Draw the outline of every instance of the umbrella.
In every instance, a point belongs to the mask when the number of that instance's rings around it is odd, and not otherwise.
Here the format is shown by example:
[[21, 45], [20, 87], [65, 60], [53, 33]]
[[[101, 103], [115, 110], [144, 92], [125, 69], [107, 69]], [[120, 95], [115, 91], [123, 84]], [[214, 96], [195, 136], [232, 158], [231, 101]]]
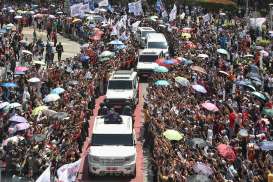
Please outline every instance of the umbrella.
[[32, 77], [34, 78], [31, 78], [27, 81], [31, 83], [37, 83], [42, 81], [38, 78], [36, 77]]
[[1, 102], [0, 105], [0, 109], [2, 109], [8, 106], [9, 106], [9, 102]]
[[155, 85], [160, 86], [167, 86], [171, 84], [166, 80], [157, 80], [155, 83]]
[[14, 126], [17, 130], [18, 131], [22, 131], [27, 129], [31, 127], [30, 126], [28, 123], [21, 123], [17, 124]]
[[44, 110], [41, 112], [46, 116], [50, 117], [56, 113], [58, 113], [56, 111], [48, 109]]
[[243, 56], [245, 57], [243, 58], [253, 58], [255, 56], [251, 54], [247, 54]]
[[235, 152], [233, 150], [229, 145], [223, 144], [221, 144], [217, 146], [217, 149], [220, 155], [226, 159], [230, 161], [234, 161], [236, 158]]
[[192, 139], [187, 143], [194, 148], [199, 147], [199, 148], [203, 148], [209, 144], [203, 139], [201, 138], [194, 138]]
[[217, 49], [217, 52], [221, 54], [228, 55], [228, 51], [224, 49]]
[[80, 23], [81, 21], [81, 19], [75, 19], [71, 22], [74, 23]]
[[58, 112], [56, 113], [51, 116], [53, 119], [62, 120], [63, 120], [69, 117], [69, 114], [65, 112]]
[[114, 57], [115, 55], [115, 53], [110, 51], [104, 51], [98, 56], [102, 58], [103, 57]]
[[168, 67], [175, 64], [179, 64], [181, 62], [177, 59], [175, 59], [171, 58], [171, 59], [160, 58], [156, 60], [156, 62], [158, 65]]
[[216, 112], [219, 111], [219, 110], [215, 104], [208, 102], [204, 102], [206, 103], [201, 104], [201, 106], [210, 111]]
[[157, 66], [156, 68], [155, 66], [154, 72], [161, 73], [167, 73], [169, 71], [168, 68], [167, 68], [163, 66]]
[[42, 65], [46, 65], [45, 62], [41, 61], [36, 61], [38, 60], [32, 62], [33, 64]]
[[268, 57], [269, 55], [269, 53], [267, 51], [263, 50], [262, 50], [260, 52], [264, 57]]
[[200, 58], [205, 59], [203, 58], [207, 58], [210, 57], [206, 54], [200, 54], [196, 57]]
[[166, 130], [163, 134], [163, 136], [169, 140], [176, 141], [178, 141], [182, 139], [183, 138], [183, 134], [181, 134], [181, 133], [177, 131], [172, 129], [170, 129]]
[[218, 72], [226, 76], [228, 76], [230, 75], [226, 72], [224, 71], [220, 71]]
[[14, 24], [10, 23], [5, 26], [9, 27], [16, 27]]
[[267, 97], [261, 93], [256, 91], [252, 92], [252, 93], [255, 97], [264, 101], [268, 100], [267, 99]]
[[46, 139], [46, 135], [42, 134], [35, 134], [37, 135], [33, 135], [33, 140], [35, 140], [37, 142], [41, 142], [45, 140]]
[[264, 151], [269, 151], [273, 150], [273, 141], [264, 141], [260, 143], [260, 148]]
[[72, 80], [67, 83], [70, 85], [75, 85], [79, 84], [79, 81], [75, 80]]
[[84, 56], [81, 56], [80, 60], [83, 62], [88, 62], [90, 59], [90, 57], [86, 55], [82, 55]]
[[205, 74], [207, 74], [206, 70], [204, 68], [197, 66], [191, 66], [191, 69], [194, 71], [199, 72]]
[[3, 141], [2, 145], [5, 146], [10, 142], [13, 144], [18, 144], [20, 140], [21, 141], [24, 140], [24, 137], [17, 135], [12, 137], [6, 139], [6, 140]]
[[10, 104], [9, 103], [9, 107], [8, 105], [9, 109], [18, 108], [16, 107], [20, 107], [23, 106], [19, 103], [15, 102]]
[[273, 109], [263, 109], [262, 112], [262, 114], [267, 115], [265, 116], [273, 117]]
[[186, 38], [189, 39], [191, 38], [191, 34], [189, 33], [182, 33], [181, 36]]
[[23, 50], [22, 53], [25, 54], [33, 55], [32, 52], [31, 52], [27, 50]]
[[196, 91], [201, 93], [205, 93], [203, 94], [207, 93], [207, 91], [202, 85], [194, 84], [196, 85], [192, 85], [192, 88]]
[[9, 117], [9, 121], [17, 123], [28, 123], [28, 122], [24, 117], [17, 115], [12, 116], [10, 119]]
[[57, 94], [50, 94], [46, 96], [43, 100], [45, 102], [54, 102], [60, 99], [60, 96]]
[[181, 85], [182, 86], [189, 86], [190, 84], [189, 80], [183, 77], [178, 76], [178, 77], [175, 78], [175, 82]]
[[48, 18], [53, 19], [57, 18], [53, 15], [49, 15]]
[[206, 175], [202, 175], [198, 174], [199, 175], [192, 175], [187, 178], [187, 182], [210, 182], [211, 181]]
[[127, 48], [127, 46], [125, 45], [116, 45], [116, 47], [114, 47], [118, 50], [121, 50]]
[[109, 44], [114, 45], [125, 45], [119, 40], [114, 40], [109, 43]]
[[23, 66], [17, 66], [15, 69], [16, 72], [23, 72], [28, 70], [30, 68]]
[[185, 65], [188, 65], [193, 64], [193, 61], [187, 59], [182, 57], [177, 57], [179, 58], [175, 58], [178, 59], [180, 62], [181, 63]]
[[66, 89], [64, 89], [60, 87], [56, 88], [55, 88], [50, 92], [53, 94], [60, 94], [66, 91], [64, 90]]
[[85, 49], [89, 47], [91, 45], [87, 43], [80, 46], [82, 49]]
[[197, 162], [194, 166], [193, 168], [194, 172], [208, 176], [212, 175], [213, 173], [212, 169], [206, 164], [205, 164], [201, 162]]
[[36, 108], [32, 110], [32, 115], [35, 116], [39, 114], [43, 111], [49, 108], [47, 107], [49, 106], [40, 106], [36, 107]]
[[23, 17], [21, 15], [17, 15], [13, 18], [17, 19], [21, 19]]
[[1, 83], [0, 86], [8, 88], [15, 87], [17, 87], [17, 84], [12, 82], [4, 82], [6, 83]]

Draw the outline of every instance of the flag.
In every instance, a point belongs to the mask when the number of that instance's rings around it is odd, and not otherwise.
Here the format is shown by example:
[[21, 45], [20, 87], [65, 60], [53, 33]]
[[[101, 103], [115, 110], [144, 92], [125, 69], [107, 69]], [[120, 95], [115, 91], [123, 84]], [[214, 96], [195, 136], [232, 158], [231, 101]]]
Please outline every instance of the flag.
[[141, 1], [142, 0], [140, 0], [136, 2], [128, 3], [129, 14], [130, 13], [134, 13], [135, 16], [138, 16], [142, 14], [143, 12]]
[[156, 5], [156, 9], [159, 15], [163, 10], [164, 12], [164, 6], [161, 0], [157, 0]]
[[73, 182], [76, 181], [76, 177], [80, 167], [81, 160], [79, 158], [79, 160], [72, 163], [66, 164], [60, 167], [57, 171], [57, 173], [59, 181], [69, 182]]
[[139, 26], [141, 22], [142, 21], [138, 21], [134, 22], [131, 26], [132, 26], [132, 31], [135, 32], [137, 31], [137, 29]]
[[165, 18], [169, 17], [168, 16], [168, 14], [166, 10], [165, 9], [162, 13], [162, 17]]
[[50, 164], [48, 167], [40, 176], [36, 181], [37, 182], [50, 182], [51, 181], [50, 178]]
[[99, 2], [98, 5], [100, 7], [108, 7], [109, 3], [108, 0], [103, 0]]
[[170, 13], [169, 16], [169, 21], [172, 21], [176, 19], [177, 9], [176, 5], [174, 4], [173, 8]]

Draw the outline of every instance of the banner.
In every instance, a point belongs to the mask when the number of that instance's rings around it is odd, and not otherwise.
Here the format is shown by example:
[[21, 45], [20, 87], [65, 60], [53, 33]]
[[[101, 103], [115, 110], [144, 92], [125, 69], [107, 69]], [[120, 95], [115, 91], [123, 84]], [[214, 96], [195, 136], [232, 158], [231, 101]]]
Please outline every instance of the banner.
[[40, 176], [36, 181], [37, 182], [51, 182], [50, 177], [50, 165]]
[[82, 15], [81, 14], [81, 10], [80, 10], [83, 5], [83, 3], [77, 3], [79, 4], [75, 4], [71, 6], [70, 7], [70, 15], [73, 17]]
[[89, 4], [83, 4], [80, 8], [80, 12], [83, 17], [85, 13], [85, 12], [89, 12], [90, 11], [90, 7]]
[[205, 22], [209, 22], [211, 19], [210, 15], [208, 14], [207, 14], [202, 17], [204, 21]]
[[135, 16], [137, 16], [141, 15], [143, 11], [142, 8], [141, 0], [140, 1], [129, 3], [128, 4], [129, 13], [134, 13]]
[[170, 13], [169, 16], [169, 21], [172, 21], [176, 19], [177, 9], [176, 5], [174, 4], [173, 8]]
[[103, 0], [99, 2], [98, 5], [100, 7], [108, 7], [109, 3], [108, 0]]
[[156, 3], [156, 9], [158, 14], [160, 14], [163, 10], [164, 12], [164, 8], [165, 9], [163, 4], [161, 0], [157, 0]]
[[57, 170], [57, 174], [58, 176], [59, 182], [72, 182], [76, 181], [76, 177], [79, 170], [80, 165], [81, 161], [80, 158], [78, 161], [68, 164], [66, 164], [61, 167]]

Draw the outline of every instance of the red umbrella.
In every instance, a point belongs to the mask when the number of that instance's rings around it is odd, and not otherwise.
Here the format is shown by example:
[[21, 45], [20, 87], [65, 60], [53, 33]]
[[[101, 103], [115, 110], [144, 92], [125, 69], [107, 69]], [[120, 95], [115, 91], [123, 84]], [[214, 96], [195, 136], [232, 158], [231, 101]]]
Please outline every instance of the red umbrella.
[[229, 161], [235, 161], [236, 157], [234, 150], [231, 148], [231, 146], [225, 144], [221, 144], [217, 146], [217, 149], [220, 155]]
[[172, 58], [168, 59], [164, 58], [160, 58], [156, 60], [156, 63], [161, 66], [167, 67], [171, 67], [169, 66], [176, 64], [180, 64], [180, 61], [177, 59]]

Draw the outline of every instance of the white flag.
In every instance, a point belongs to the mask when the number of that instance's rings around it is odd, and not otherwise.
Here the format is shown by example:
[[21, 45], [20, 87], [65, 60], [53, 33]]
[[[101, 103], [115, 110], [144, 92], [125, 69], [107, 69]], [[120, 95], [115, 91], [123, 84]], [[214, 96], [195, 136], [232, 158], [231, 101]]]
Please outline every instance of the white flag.
[[100, 7], [107, 7], [109, 4], [108, 0], [103, 0], [99, 2], [98, 5]]
[[169, 17], [168, 16], [168, 14], [166, 10], [165, 9], [162, 13], [162, 17], [165, 18]]
[[141, 22], [142, 21], [138, 21], [134, 22], [131, 26], [132, 26], [132, 31], [135, 32], [137, 31], [137, 29], [139, 26]]
[[50, 182], [51, 181], [50, 178], [50, 165], [40, 176], [36, 181], [37, 182]]
[[141, 0], [140, 0], [136, 2], [135, 3], [135, 8], [134, 15], [137, 16], [141, 15], [143, 11], [142, 6]]
[[57, 173], [59, 181], [68, 182], [72, 182], [76, 181], [76, 177], [80, 167], [81, 160], [79, 159], [78, 161], [68, 164], [66, 164], [60, 167], [57, 171]]
[[174, 4], [173, 8], [170, 13], [169, 16], [169, 21], [172, 21], [176, 19], [177, 9], [176, 5]]

